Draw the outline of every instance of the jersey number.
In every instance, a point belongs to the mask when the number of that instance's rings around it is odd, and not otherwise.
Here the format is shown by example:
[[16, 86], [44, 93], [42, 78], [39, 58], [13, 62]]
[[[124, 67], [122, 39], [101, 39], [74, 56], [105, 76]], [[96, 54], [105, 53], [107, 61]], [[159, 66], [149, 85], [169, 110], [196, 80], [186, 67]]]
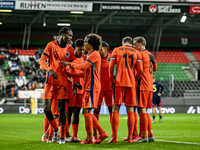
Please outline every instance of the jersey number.
[[[134, 54], [131, 54], [129, 57], [130, 60], [131, 58], [131, 70], [133, 67], [133, 62]], [[125, 54], [121, 57], [125, 58], [125, 69], [127, 69], [127, 54]]]
[[149, 65], [150, 65], [149, 70], [149, 74], [153, 74], [153, 66], [150, 60]]
[[153, 86], [153, 92], [156, 92], [157, 90], [155, 83]]

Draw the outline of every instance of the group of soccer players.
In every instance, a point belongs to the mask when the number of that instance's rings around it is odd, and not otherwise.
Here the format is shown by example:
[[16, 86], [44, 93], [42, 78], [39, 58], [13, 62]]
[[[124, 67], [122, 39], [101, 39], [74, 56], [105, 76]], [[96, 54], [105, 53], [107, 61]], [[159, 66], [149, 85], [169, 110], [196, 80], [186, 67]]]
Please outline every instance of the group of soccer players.
[[[44, 142], [46, 137], [48, 143], [55, 142], [59, 140], [59, 144], [64, 144], [71, 141], [81, 142], [81, 144], [99, 144], [109, 136], [103, 129], [99, 123], [99, 114], [103, 98], [109, 110], [112, 133], [110, 143], [118, 143], [119, 109], [123, 102], [127, 108], [128, 122], [128, 137], [123, 141], [128, 141], [128, 143], [139, 142], [151, 142], [155, 141], [152, 129], [152, 123], [149, 114], [147, 113], [147, 109], [152, 107], [153, 87], [153, 73], [157, 68], [155, 57], [145, 48], [146, 40], [142, 37], [136, 37], [132, 39], [131, 37], [124, 37], [122, 40], [122, 46], [115, 48], [111, 55], [108, 53], [109, 45], [102, 40], [101, 36], [92, 33], [86, 36], [84, 40], [78, 39], [75, 43], [75, 50], [68, 44], [71, 42], [73, 34], [72, 30], [66, 27], [62, 27], [59, 32], [59, 37], [57, 41], [50, 42], [46, 47], [40, 60], [40, 68], [47, 71], [46, 82], [44, 92], [44, 109], [45, 115], [44, 132], [42, 138]], [[85, 127], [87, 134], [86, 140], [82, 141], [77, 137], [79, 122], [79, 114], [82, 106], [85, 120]], [[140, 132], [138, 135], [137, 120], [136, 106], [140, 117]], [[70, 137], [69, 130], [72, 115], [73, 113], [72, 128], [73, 133]], [[115, 77], [113, 74], [115, 65], [117, 72]], [[90, 113], [94, 107], [94, 114]], [[98, 130], [99, 136], [96, 135]]]

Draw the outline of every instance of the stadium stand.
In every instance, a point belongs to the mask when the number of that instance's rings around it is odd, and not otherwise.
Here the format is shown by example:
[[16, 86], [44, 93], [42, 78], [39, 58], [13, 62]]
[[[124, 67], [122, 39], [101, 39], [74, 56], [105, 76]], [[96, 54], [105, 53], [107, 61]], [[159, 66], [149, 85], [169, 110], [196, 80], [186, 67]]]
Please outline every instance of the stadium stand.
[[198, 50], [195, 49], [195, 50], [192, 49], [191, 51], [197, 60], [200, 62], [200, 49]]

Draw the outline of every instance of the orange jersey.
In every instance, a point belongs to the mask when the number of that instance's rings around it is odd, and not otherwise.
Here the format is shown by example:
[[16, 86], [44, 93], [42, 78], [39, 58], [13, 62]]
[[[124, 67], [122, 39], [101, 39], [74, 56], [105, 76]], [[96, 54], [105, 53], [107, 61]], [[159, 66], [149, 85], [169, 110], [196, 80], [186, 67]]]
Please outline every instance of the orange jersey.
[[[81, 84], [82, 87], [84, 87], [84, 78], [82, 77], [73, 77], [73, 82], [75, 82]], [[83, 74], [86, 73], [81, 70], [75, 69], [71, 67], [70, 68], [70, 73], [75, 74]], [[84, 59], [81, 55], [81, 57], [77, 57], [73, 62], [77, 64], [83, 64], [84, 63]], [[83, 89], [81, 90], [80, 91], [77, 87], [77, 94], [83, 94]]]
[[143, 66], [143, 72], [141, 77], [138, 82], [138, 86], [139, 90], [144, 90], [153, 91], [153, 72], [156, 71], [157, 65], [156, 61], [155, 63], [153, 63], [150, 61], [149, 52], [148, 50], [144, 50], [140, 51], [140, 52], [142, 56]]
[[60, 61], [66, 61], [68, 62], [73, 60], [74, 58], [74, 50], [71, 46], [67, 45], [64, 47], [59, 46], [58, 41], [51, 41], [53, 42], [49, 42], [46, 47], [40, 60], [40, 68], [49, 71], [51, 68], [58, 76], [58, 80], [52, 78], [52, 77], [49, 72], [47, 73], [46, 78], [46, 83], [63, 85], [67, 85], [68, 81], [67, 82], [67, 77], [68, 77], [66, 72], [66, 68], [65, 67], [61, 67], [59, 64]]
[[88, 56], [84, 64], [80, 64], [70, 63], [70, 66], [76, 69], [82, 70], [86, 70], [86, 73], [84, 87], [84, 91], [99, 91], [101, 90], [100, 75], [101, 60], [100, 53], [99, 55], [98, 51], [94, 50]]
[[142, 62], [142, 58], [140, 53], [136, 50], [130, 46], [120, 46], [122, 47], [115, 48], [113, 52], [112, 52], [110, 68], [110, 73], [111, 81], [113, 81], [112, 69], [114, 68], [113, 63], [112, 65], [113, 59], [116, 64], [117, 70], [116, 81], [115, 86], [130, 87], [134, 87], [135, 89], [135, 68], [138, 68], [139, 65], [135, 65]]
[[101, 91], [105, 91], [112, 90], [110, 84], [111, 82], [109, 76], [109, 64], [111, 56], [111, 53], [110, 55], [108, 52], [106, 57], [101, 57], [101, 74], [100, 72], [101, 76]]

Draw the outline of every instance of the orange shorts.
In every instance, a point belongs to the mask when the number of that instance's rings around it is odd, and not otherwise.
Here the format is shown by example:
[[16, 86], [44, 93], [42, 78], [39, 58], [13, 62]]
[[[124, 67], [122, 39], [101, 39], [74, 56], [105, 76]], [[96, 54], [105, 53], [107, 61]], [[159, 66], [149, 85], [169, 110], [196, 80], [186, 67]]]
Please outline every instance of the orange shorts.
[[67, 107], [74, 107], [75, 105], [75, 103], [76, 95], [72, 95], [73, 91], [72, 85], [70, 84], [69, 83], [68, 90], [68, 97], [69, 101], [67, 105], [69, 106]]
[[68, 99], [68, 90], [67, 86], [62, 85], [50, 84], [45, 84], [44, 93], [44, 99], [54, 99], [52, 98], [61, 99]]
[[82, 104], [83, 94], [77, 94], [76, 96], [75, 103], [75, 107], [82, 107]]
[[147, 108], [152, 108], [152, 104], [153, 92], [152, 91], [138, 90], [137, 93], [137, 101], [138, 107]]
[[115, 89], [115, 94], [114, 105], [122, 105], [122, 104], [124, 100], [125, 106], [136, 106], [136, 89], [132, 87], [122, 87], [116, 86]]
[[96, 110], [97, 106], [100, 92], [98, 91], [85, 91], [84, 95], [83, 96], [82, 103], [82, 107], [85, 108], [95, 108]]
[[101, 105], [104, 97], [104, 101], [106, 105], [106, 106], [111, 107], [113, 104], [113, 98], [112, 94], [113, 96], [113, 91], [101, 91], [99, 96], [98, 105]]
[[[53, 99], [52, 102], [51, 106], [51, 110], [53, 115], [59, 115], [58, 106], [58, 100], [57, 99]], [[68, 112], [67, 104], [67, 100], [65, 103], [65, 112]]]

